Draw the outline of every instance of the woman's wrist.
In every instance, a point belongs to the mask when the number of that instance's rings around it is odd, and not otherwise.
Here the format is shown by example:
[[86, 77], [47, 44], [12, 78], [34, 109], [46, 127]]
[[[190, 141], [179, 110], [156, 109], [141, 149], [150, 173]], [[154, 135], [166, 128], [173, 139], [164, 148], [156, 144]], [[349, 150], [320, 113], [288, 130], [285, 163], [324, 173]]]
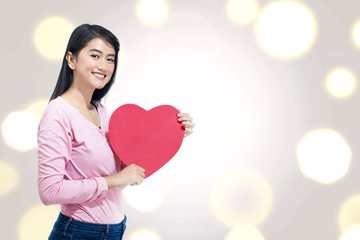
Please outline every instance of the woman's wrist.
[[114, 187], [117, 187], [115, 182], [114, 180], [114, 176], [112, 175], [108, 175], [110, 176], [105, 176], [104, 178], [107, 184], [109, 190], [110, 189]]

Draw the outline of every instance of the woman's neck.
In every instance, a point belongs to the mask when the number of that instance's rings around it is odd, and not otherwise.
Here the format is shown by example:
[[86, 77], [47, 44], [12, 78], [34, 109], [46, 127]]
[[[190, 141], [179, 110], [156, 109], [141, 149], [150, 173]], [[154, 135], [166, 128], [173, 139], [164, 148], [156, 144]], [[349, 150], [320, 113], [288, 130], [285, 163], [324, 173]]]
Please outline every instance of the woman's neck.
[[72, 86], [70, 86], [70, 88], [63, 94], [60, 96], [67, 100], [73, 105], [80, 108], [85, 108], [85, 107], [90, 110], [91, 108], [92, 110], [93, 106], [91, 103], [91, 100], [93, 92], [94, 91], [89, 92], [91, 91], [86, 92], [84, 91], [78, 91], [80, 90]]

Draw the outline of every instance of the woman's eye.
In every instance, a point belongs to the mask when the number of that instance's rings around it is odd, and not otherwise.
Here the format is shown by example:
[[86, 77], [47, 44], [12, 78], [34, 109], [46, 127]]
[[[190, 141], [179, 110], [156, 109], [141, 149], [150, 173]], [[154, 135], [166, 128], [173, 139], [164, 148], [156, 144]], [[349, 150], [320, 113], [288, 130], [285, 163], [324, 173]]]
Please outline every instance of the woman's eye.
[[108, 59], [109, 62], [114, 63], [114, 59]]
[[91, 55], [91, 57], [98, 58], [100, 57], [97, 55]]

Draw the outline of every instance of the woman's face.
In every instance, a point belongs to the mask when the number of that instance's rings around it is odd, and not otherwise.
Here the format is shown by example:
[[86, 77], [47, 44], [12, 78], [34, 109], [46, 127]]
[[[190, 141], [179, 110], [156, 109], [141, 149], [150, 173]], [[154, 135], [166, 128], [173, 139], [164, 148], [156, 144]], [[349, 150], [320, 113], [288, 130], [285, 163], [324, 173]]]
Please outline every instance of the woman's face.
[[114, 70], [115, 64], [115, 51], [113, 47], [109, 43], [104, 40], [100, 38], [95, 38], [88, 42], [87, 46], [81, 50], [76, 58], [73, 58], [74, 63], [73, 78], [73, 84], [79, 87], [94, 90], [103, 88], [110, 80], [112, 76]]

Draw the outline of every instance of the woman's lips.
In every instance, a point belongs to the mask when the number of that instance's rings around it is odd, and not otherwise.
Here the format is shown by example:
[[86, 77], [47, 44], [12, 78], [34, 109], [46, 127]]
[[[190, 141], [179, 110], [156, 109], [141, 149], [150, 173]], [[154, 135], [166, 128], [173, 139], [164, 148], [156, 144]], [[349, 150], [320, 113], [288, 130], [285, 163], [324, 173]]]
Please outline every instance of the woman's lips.
[[105, 79], [106, 75], [104, 74], [99, 73], [95, 72], [92, 73], [92, 74], [99, 78], [104, 79]]

